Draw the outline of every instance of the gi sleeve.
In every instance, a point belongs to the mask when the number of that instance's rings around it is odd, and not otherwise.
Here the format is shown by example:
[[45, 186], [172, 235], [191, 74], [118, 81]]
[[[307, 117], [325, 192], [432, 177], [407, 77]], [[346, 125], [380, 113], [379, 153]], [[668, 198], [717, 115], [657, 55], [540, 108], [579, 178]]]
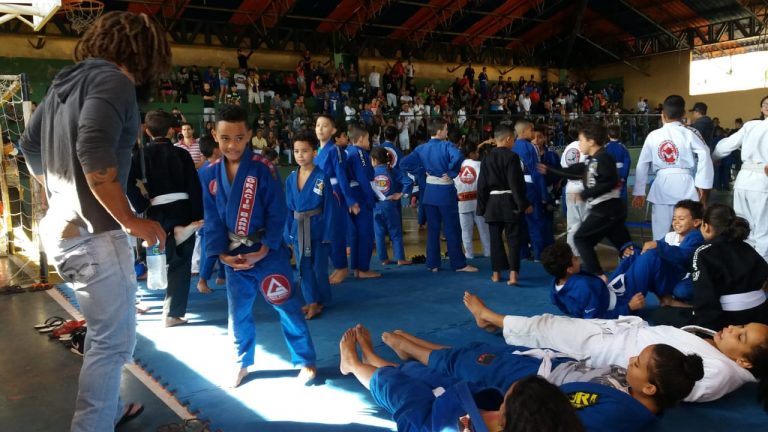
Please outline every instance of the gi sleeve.
[[[204, 211], [204, 222], [203, 229], [205, 240], [206, 250], [203, 252], [206, 257], [217, 256], [229, 252], [228, 230], [225, 223], [221, 218], [216, 203], [216, 196], [211, 193], [210, 182], [216, 181], [216, 170], [222, 168], [217, 164], [206, 167], [200, 174], [200, 178]], [[220, 191], [217, 193], [224, 193]]]
[[565, 178], [573, 180], [582, 180], [586, 170], [587, 166], [584, 162], [580, 162], [567, 167], [556, 168], [554, 167], [548, 167], [548, 172], [550, 172], [556, 176]]
[[508, 186], [512, 193], [514, 200], [520, 211], [523, 211], [529, 207], [532, 203], [528, 202], [526, 191], [526, 185], [524, 176], [518, 155], [513, 152], [509, 152], [510, 162], [506, 164], [508, 166], [509, 170], [507, 177], [509, 182]]
[[452, 179], [458, 176], [464, 159], [464, 156], [460, 150], [450, 142], [446, 142], [449, 156], [449, 163], [447, 172], [445, 174]]
[[293, 214], [296, 208], [292, 198], [292, 190], [297, 190], [295, 180], [296, 182], [297, 170], [288, 175], [286, 182], [285, 190], [286, 202], [286, 217], [283, 232], [283, 238], [286, 244], [293, 244], [293, 238], [292, 234], [295, 221]]
[[609, 318], [604, 310], [600, 306], [600, 297], [591, 290], [589, 286], [585, 285], [579, 289], [571, 289], [561, 301], [566, 310], [562, 311], [574, 317], [585, 319], [600, 318]]
[[35, 176], [44, 175], [42, 164], [41, 149], [41, 135], [42, 119], [44, 115], [46, 104], [41, 104], [31, 117], [20, 140], [20, 146], [30, 173]]
[[477, 206], [476, 211], [477, 215], [482, 216], [484, 215], [489, 196], [490, 189], [488, 186], [488, 166], [487, 162], [488, 158], [484, 158], [481, 164], [480, 171], [478, 175], [477, 186]]
[[[137, 151], [132, 157], [127, 186], [126, 191], [126, 195], [133, 209], [137, 213], [142, 213], [146, 211], [149, 206], [150, 202], [141, 192], [137, 183], [142, 181], [143, 178], [141, 170], [141, 156], [143, 153]], [[191, 181], [198, 184], [200, 182], [194, 182], [194, 177]]]
[[253, 162], [259, 164], [259, 183], [260, 187], [263, 211], [265, 212], [264, 219], [264, 224], [265, 232], [262, 241], [270, 250], [276, 250], [281, 246], [282, 242], [283, 230], [281, 229], [284, 225], [287, 212], [285, 197], [281, 183], [272, 174], [271, 170], [265, 165], [259, 162]]
[[195, 164], [190, 154], [186, 151], [181, 151], [183, 161], [182, 162], [184, 170], [184, 178], [186, 182], [187, 193], [189, 197], [190, 206], [192, 213], [190, 216], [193, 221], [202, 220], [204, 216], [202, 198], [202, 189], [199, 181], [193, 181], [197, 176], [197, 171], [195, 167]]
[[646, 186], [648, 179], [649, 172], [651, 168], [653, 160], [653, 154], [652, 146], [649, 142], [649, 140], [653, 136], [649, 135], [646, 140], [643, 146], [637, 162], [635, 174], [635, 184], [633, 188], [633, 196], [646, 196]]
[[694, 177], [694, 183], [697, 188], [704, 189], [711, 189], [714, 181], [714, 169], [709, 147], [698, 137], [698, 136], [694, 135], [691, 141], [692, 150], [696, 154], [697, 158], [696, 173]]
[[717, 326], [723, 313], [720, 298], [718, 287], [723, 283], [718, 270], [718, 264], [715, 259], [711, 259], [705, 251], [709, 245], [705, 245], [698, 249], [694, 256], [692, 264], [693, 271], [692, 276], [694, 291], [693, 307], [694, 317], [694, 324], [710, 328]]
[[401, 185], [401, 189], [402, 193], [406, 196], [411, 195], [413, 190], [414, 182], [411, 177], [406, 174], [400, 169], [396, 168], [392, 168], [390, 172], [393, 179]]
[[329, 155], [329, 159], [331, 159], [331, 166], [337, 180], [343, 196], [346, 203], [347, 207], [351, 207], [359, 203], [354, 199], [349, 182], [349, 179], [346, 168], [346, 160], [342, 152], [338, 147], [334, 147], [337, 153], [334, 155]]
[[324, 225], [323, 236], [320, 242], [329, 243], [332, 241], [334, 229], [342, 229], [335, 226], [334, 222], [336, 219], [336, 215], [334, 214], [337, 210], [334, 204], [333, 190], [328, 177], [324, 176], [323, 180], [324, 184], [323, 195], [323, 215]]
[[750, 122], [748, 122], [734, 134], [728, 137], [721, 139], [717, 144], [711, 156], [715, 160], [721, 159], [729, 155], [742, 147], [745, 131]]
[[619, 175], [624, 182], [626, 182], [630, 173], [631, 163], [632, 163], [631, 156], [628, 150], [624, 146], [620, 144], [622, 151], [622, 160], [616, 162], [620, 162], [624, 165], [619, 170]]
[[607, 153], [603, 153], [598, 159], [596, 182], [595, 186], [585, 188], [581, 193], [582, 199], [586, 200], [590, 198], [595, 198], [605, 194], [618, 187], [619, 181], [618, 172], [616, 169], [615, 159]]
[[424, 170], [423, 165], [420, 157], [418, 151], [415, 150], [408, 155], [403, 158], [399, 163], [400, 169], [407, 173], [417, 176], [419, 175], [420, 170]]

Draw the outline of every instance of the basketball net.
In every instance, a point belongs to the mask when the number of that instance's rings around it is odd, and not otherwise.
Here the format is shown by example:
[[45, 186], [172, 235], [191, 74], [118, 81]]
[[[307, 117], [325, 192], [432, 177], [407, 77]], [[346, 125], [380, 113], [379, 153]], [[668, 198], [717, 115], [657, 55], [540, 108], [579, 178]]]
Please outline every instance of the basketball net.
[[79, 34], [83, 33], [103, 12], [104, 8], [104, 3], [100, 1], [83, 1], [73, 0], [62, 6], [66, 17], [70, 24], [72, 29]]

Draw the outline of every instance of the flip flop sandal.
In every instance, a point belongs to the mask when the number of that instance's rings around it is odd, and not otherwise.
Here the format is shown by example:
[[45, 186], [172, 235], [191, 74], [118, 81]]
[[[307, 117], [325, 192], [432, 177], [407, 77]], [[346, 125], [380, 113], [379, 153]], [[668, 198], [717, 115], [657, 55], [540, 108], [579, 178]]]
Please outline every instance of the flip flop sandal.
[[144, 406], [139, 404], [139, 408], [134, 412], [132, 412], [138, 404], [136, 403], [130, 403], [127, 407], [125, 413], [115, 425], [115, 429], [117, 429], [121, 426], [133, 420], [139, 416], [144, 410]]
[[51, 321], [48, 326], [40, 328], [37, 329], [39, 333], [49, 333], [60, 326], [66, 322], [63, 318], [59, 318], [59, 319]]
[[53, 338], [57, 338], [64, 335], [72, 333], [74, 330], [79, 328], [85, 325], [85, 320], [78, 321], [74, 320], [71, 320], [64, 323], [60, 326], [56, 328], [51, 332], [49, 336]]
[[19, 285], [10, 285], [0, 288], [0, 294], [4, 295], [8, 295], [17, 294], [25, 292], [25, 289], [23, 288]]
[[59, 320], [64, 321], [64, 318], [57, 316], [53, 316], [46, 319], [43, 323], [32, 326], [36, 329], [41, 329], [46, 327], [50, 327], [52, 322], [55, 321]]

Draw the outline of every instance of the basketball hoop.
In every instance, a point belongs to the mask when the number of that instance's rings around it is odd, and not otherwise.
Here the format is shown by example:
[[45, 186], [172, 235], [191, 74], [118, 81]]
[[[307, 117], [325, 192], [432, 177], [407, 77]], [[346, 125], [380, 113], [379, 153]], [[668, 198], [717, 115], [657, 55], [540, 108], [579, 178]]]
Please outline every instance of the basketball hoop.
[[79, 34], [83, 33], [103, 12], [104, 8], [104, 3], [100, 1], [89, 1], [71, 0], [62, 5], [62, 9], [73, 30]]

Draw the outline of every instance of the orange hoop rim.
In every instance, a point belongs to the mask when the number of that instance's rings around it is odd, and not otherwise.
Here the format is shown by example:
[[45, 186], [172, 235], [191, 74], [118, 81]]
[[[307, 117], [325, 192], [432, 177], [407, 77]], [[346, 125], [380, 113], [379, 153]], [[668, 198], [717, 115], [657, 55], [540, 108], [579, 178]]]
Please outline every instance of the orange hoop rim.
[[71, 11], [94, 12], [103, 11], [105, 6], [104, 2], [96, 0], [64, 0], [59, 10], [59, 13]]

